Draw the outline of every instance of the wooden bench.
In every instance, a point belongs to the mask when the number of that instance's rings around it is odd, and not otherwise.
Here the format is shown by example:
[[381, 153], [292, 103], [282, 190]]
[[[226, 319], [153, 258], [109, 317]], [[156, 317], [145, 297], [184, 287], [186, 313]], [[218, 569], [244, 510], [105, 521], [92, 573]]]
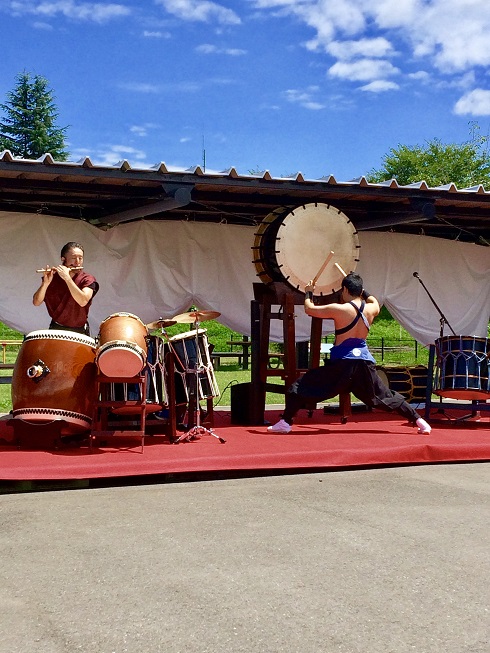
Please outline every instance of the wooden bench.
[[[11, 374], [9, 375], [0, 375], [0, 384], [11, 384], [12, 382], [12, 376]], [[13, 370], [15, 365], [12, 363], [13, 364], [7, 363], [0, 363], [0, 370]]]
[[[0, 364], [0, 370], [13, 370], [15, 365], [14, 363], [7, 363], [6, 360], [7, 346], [14, 346], [19, 347], [23, 344], [23, 340], [0, 340], [0, 345], [2, 348], [2, 356]], [[12, 374], [8, 375], [0, 375], [0, 384], [12, 384]]]
[[225, 351], [227, 352], [212, 351], [211, 356], [211, 361], [215, 369], [221, 366], [221, 358], [232, 358], [237, 359], [239, 365], [242, 366], [243, 354], [242, 352]]

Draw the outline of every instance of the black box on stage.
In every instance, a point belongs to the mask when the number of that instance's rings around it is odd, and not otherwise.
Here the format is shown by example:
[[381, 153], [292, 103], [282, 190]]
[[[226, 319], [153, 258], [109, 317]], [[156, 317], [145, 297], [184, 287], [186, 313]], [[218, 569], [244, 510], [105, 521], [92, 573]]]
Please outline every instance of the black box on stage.
[[231, 423], [238, 425], [262, 425], [264, 422], [265, 398], [264, 393], [257, 392], [257, 388], [251, 383], [232, 384], [230, 391], [231, 391]]

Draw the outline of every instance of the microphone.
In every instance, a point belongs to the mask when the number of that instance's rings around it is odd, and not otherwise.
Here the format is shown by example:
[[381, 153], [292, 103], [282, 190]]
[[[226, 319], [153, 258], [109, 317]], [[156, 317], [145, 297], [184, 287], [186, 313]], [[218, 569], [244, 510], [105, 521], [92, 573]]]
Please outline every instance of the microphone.
[[419, 278], [418, 272], [413, 272], [413, 276], [417, 278]]

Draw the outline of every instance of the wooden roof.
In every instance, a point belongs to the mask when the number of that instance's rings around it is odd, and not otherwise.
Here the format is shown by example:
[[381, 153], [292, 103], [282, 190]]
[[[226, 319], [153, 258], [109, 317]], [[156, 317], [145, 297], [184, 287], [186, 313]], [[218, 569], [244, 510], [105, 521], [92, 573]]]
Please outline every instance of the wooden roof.
[[424, 182], [401, 186], [394, 180], [372, 185], [364, 177], [348, 181], [338, 181], [332, 176], [319, 179], [306, 179], [299, 173], [292, 178], [274, 177], [267, 171], [257, 175], [240, 175], [234, 167], [222, 172], [203, 170], [199, 166], [187, 169], [168, 168], [163, 162], [151, 168], [137, 168], [124, 161], [115, 166], [95, 165], [88, 157], [77, 163], [54, 161], [49, 153], [38, 160], [16, 159], [7, 151], [0, 154], [0, 211], [39, 214], [47, 214], [86, 221], [100, 228], [107, 228], [125, 222], [137, 220], [185, 220], [250, 225], [258, 224], [273, 210], [281, 206], [293, 208], [304, 204], [317, 202], [332, 205], [346, 214], [358, 230], [385, 230], [426, 235], [490, 245], [490, 193], [481, 186], [459, 189], [453, 184], [430, 189]]

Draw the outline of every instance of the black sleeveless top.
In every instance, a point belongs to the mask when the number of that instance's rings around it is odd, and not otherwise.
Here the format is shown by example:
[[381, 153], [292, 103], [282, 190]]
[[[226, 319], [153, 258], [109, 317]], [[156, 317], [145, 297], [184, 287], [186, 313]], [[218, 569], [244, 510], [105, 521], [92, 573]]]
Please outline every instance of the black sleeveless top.
[[363, 312], [365, 305], [365, 301], [363, 300], [359, 308], [353, 301], [348, 302], [357, 310], [357, 314], [351, 323], [344, 327], [339, 329], [335, 329], [335, 336], [340, 335], [346, 333], [354, 327], [361, 318], [369, 332], [370, 327], [369, 323]]

